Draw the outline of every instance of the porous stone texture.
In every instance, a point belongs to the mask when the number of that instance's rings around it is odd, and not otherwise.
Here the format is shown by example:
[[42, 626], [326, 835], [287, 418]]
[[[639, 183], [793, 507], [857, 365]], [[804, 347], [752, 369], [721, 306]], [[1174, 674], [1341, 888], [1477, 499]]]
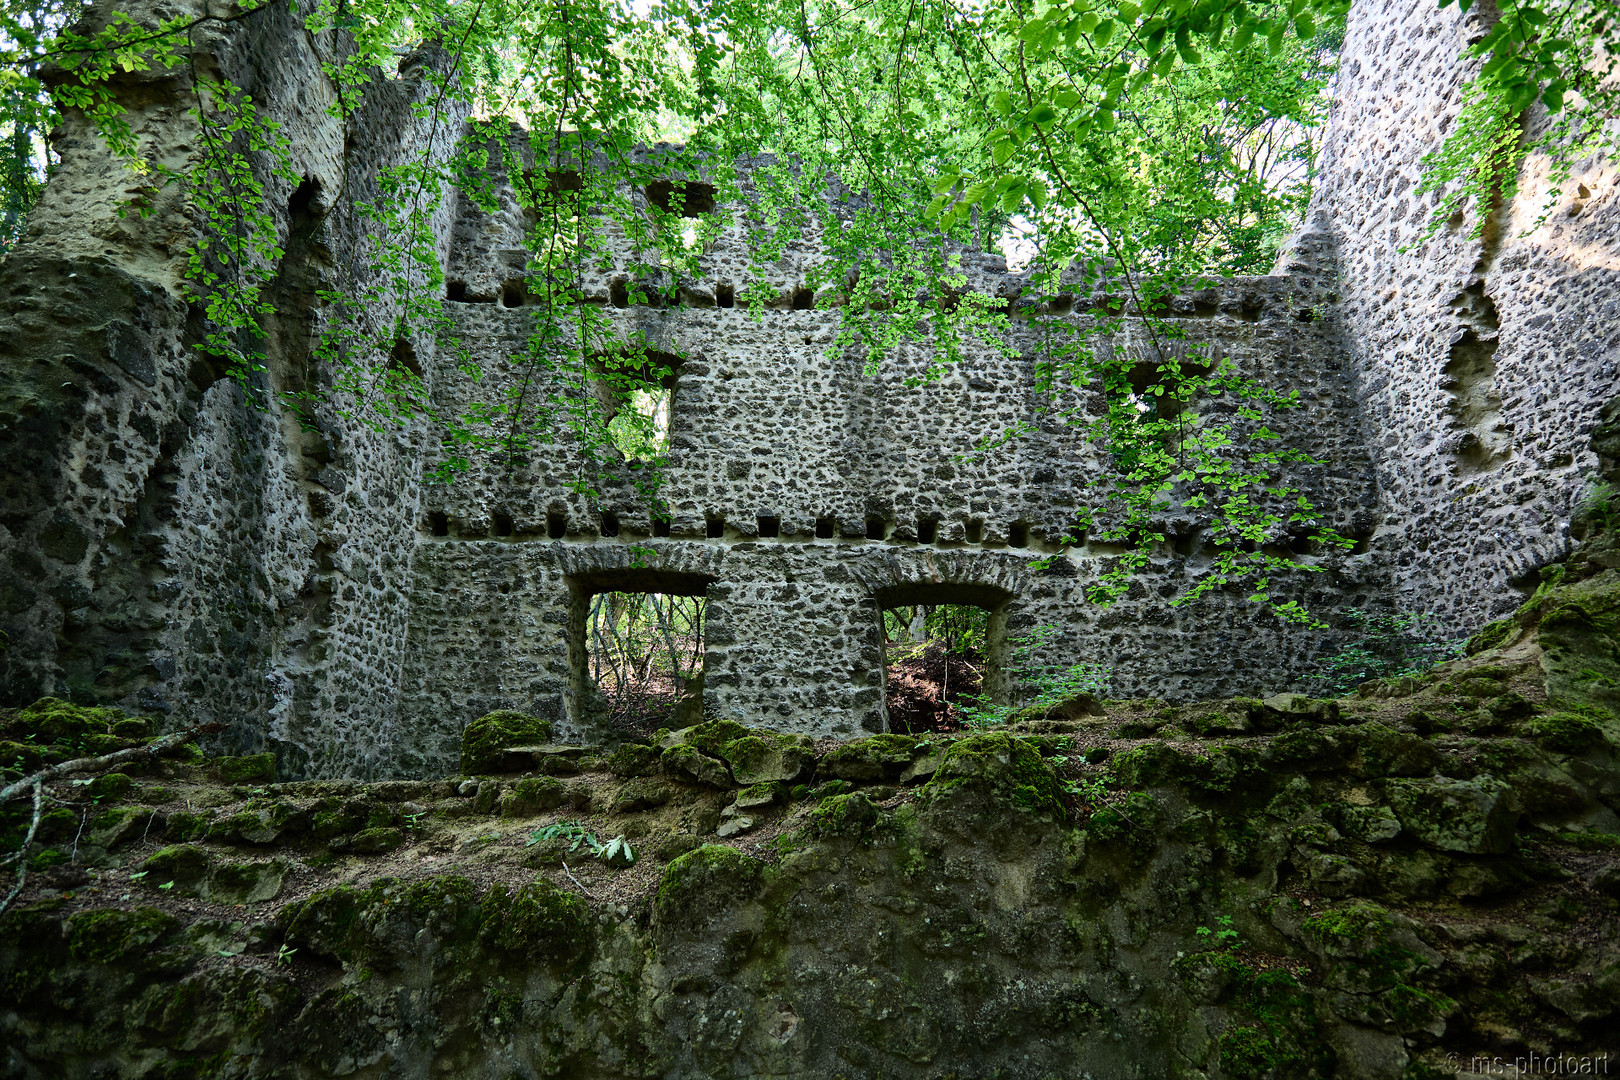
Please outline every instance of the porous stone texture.
[[[975, 288], [1013, 303], [1012, 357], [979, 345], [935, 381], [913, 386], [934, 360], [928, 342], [903, 349], [871, 372], [862, 357], [831, 350], [841, 310], [794, 309], [813, 250], [792, 249], [766, 273], [778, 297], [761, 313], [717, 305], [713, 296], [744, 292], [751, 262], [742, 205], [737, 205], [677, 305], [620, 303], [613, 290], [634, 272], [628, 249], [588, 277], [585, 296], [613, 318], [602, 351], [631, 340], [679, 361], [673, 392], [668, 465], [652, 498], [633, 464], [598, 466], [562, 435], [527, 465], [475, 460], [469, 473], [423, 492], [406, 676], [412, 768], [443, 763], [465, 717], [508, 704], [550, 717], [573, 739], [595, 736], [579, 641], [586, 600], [599, 589], [642, 588], [708, 596], [704, 705], [707, 716], [836, 736], [886, 730], [880, 606], [897, 603], [971, 603], [990, 609], [992, 662], [1010, 638], [1044, 624], [1064, 628], [1050, 660], [1114, 666], [1116, 691], [1180, 699], [1261, 689], [1253, 673], [1230, 662], [1234, 644], [1295, 679], [1328, 638], [1282, 627], [1232, 589], [1188, 609], [1166, 602], [1212, 566], [1197, 517], [1169, 521], [1152, 570], [1127, 600], [1111, 609], [1088, 604], [1085, 591], [1116, 550], [1076, 537], [1075, 512], [1104, 466], [1083, 425], [1040, 422], [1058, 405], [1098, 414], [1102, 395], [1076, 392], [1049, 404], [1034, 389], [1042, 332], [1027, 316], [1086, 328], [1096, 322], [1091, 295], [1024, 299], [1028, 275], [1009, 273], [1001, 257], [959, 251]], [[1267, 410], [1266, 423], [1325, 462], [1302, 473], [1306, 493], [1345, 534], [1370, 536], [1376, 503], [1337, 334], [1322, 331], [1334, 298], [1317, 276], [1228, 280], [1169, 300], [1169, 316], [1195, 354], [1230, 359], [1239, 370], [1302, 400], [1297, 410]], [[561, 393], [549, 378], [511, 365], [542, 316], [507, 287], [526, 224], [492, 149], [489, 186], [500, 195], [495, 214], [462, 199], [453, 236], [451, 320], [485, 375], [476, 392], [485, 397], [520, 379], [535, 379], [529, 394]], [[1280, 585], [1323, 608], [1377, 601], [1378, 570], [1360, 553], [1301, 556], [1329, 571]], [[472, 398], [470, 382], [446, 360], [433, 377], [438, 408], [455, 411]], [[1101, 348], [1146, 357], [1153, 349], [1138, 318], [1100, 339]], [[1033, 419], [1038, 430], [1005, 450], [971, 457], [979, 440]], [[1015, 699], [1020, 689], [992, 669], [991, 694]], [[579, 476], [596, 476], [600, 496], [575, 493]]]
[[[304, 11], [271, 4], [239, 22], [200, 22], [194, 52], [202, 73], [216, 72], [249, 91], [288, 137], [296, 185], [263, 173], [283, 258], [266, 292], [277, 311], [264, 322], [268, 367], [242, 384], [199, 356], [187, 301], [184, 256], [198, 228], [177, 187], [149, 184], [125, 170], [71, 110], [54, 138], [63, 163], [0, 270], [0, 456], [6, 463], [0, 496], [0, 627], [9, 637], [0, 680], [6, 700], [23, 701], [46, 691], [231, 725], [224, 739], [245, 750], [272, 746], [293, 773], [366, 773], [377, 766], [376, 743], [394, 724], [416, 503], [412, 441], [343, 419], [341, 395], [319, 406], [306, 426], [283, 405], [282, 396], [330, 378], [310, 369], [310, 343], [321, 324], [315, 289], [365, 283], [366, 227], [354, 204], [375, 195], [381, 168], [451, 148], [461, 118], [440, 123], [436, 148], [427, 123], [411, 119], [431, 51], [403, 58], [399, 77], [380, 79], [345, 125], [327, 114], [333, 94], [319, 66], [344, 51], [344, 41], [303, 31]], [[198, 153], [194, 84], [185, 66], [122, 76], [117, 86], [144, 156], [183, 169]], [[117, 212], [129, 198], [144, 200], [150, 215]], [[356, 726], [372, 733], [359, 743], [341, 734]], [[108, 14], [105, 4], [86, 13], [91, 26]], [[368, 316], [386, 324], [392, 314], [381, 305]]]
[[[809, 740], [712, 721], [604, 754], [573, 746], [563, 778], [554, 745], [478, 778], [240, 784], [244, 759], [158, 758], [106, 790], [76, 832], [79, 786], [65, 776], [46, 786], [51, 809], [22, 855], [32, 871], [16, 904], [0, 916], [0, 1077], [244, 1076], [774, 1078], [1104, 1077], [1384, 1080], [1476, 1076], [1466, 1063], [1559, 1054], [1594, 1076], [1614, 1057], [1620, 1005], [1620, 755], [1604, 734], [1569, 752], [1535, 723], [1549, 707], [1536, 645], [1550, 615], [1508, 643], [1411, 680], [1410, 692], [1279, 707], [1242, 699], [1176, 708], [1157, 701], [1107, 702], [1105, 716], [1022, 722], [960, 738], [881, 735], [817, 751]], [[143, 722], [48, 700], [0, 715], [0, 734], [55, 758]], [[1481, 683], [1520, 698], [1524, 715], [1482, 735]], [[463, 749], [478, 753], [494, 727], [522, 739], [533, 720], [501, 714], [470, 735]], [[23, 838], [31, 801], [0, 805], [0, 837]], [[1207, 734], [1212, 713], [1248, 715], [1247, 732]], [[1613, 654], [1614, 624], [1581, 655]], [[1121, 734], [1153, 720], [1152, 738]]]
[[[181, 258], [197, 226], [173, 188], [139, 189], [71, 113], [57, 141], [64, 160], [24, 238], [0, 266], [4, 488], [0, 495], [0, 695], [17, 704], [46, 693], [230, 725], [227, 749], [275, 752], [281, 776], [427, 775], [453, 768], [462, 726], [500, 707], [547, 719], [560, 739], [601, 740], [600, 699], [586, 677], [582, 620], [593, 592], [632, 588], [709, 598], [703, 708], [708, 716], [827, 736], [886, 730], [879, 610], [886, 603], [968, 603], [990, 608], [993, 667], [1016, 635], [1047, 623], [1064, 629], [1048, 661], [1111, 664], [1115, 692], [1177, 699], [1290, 689], [1337, 638], [1280, 624], [1232, 589], [1179, 609], [1169, 599], [1212, 567], [1196, 517], [1162, 522], [1168, 538], [1128, 598], [1108, 609], [1087, 603], [1084, 589], [1118, 553], [1074, 533], [1074, 512], [1103, 466], [1079, 426], [1054, 425], [1033, 385], [1041, 339], [1032, 317], [1086, 326], [1099, 297], [1039, 299], [998, 256], [959, 251], [969, 287], [1007, 302], [1013, 355], [974, 345], [936, 381], [907, 386], [933, 359], [927, 340], [900, 349], [876, 369], [830, 348], [840, 310], [805, 292], [806, 270], [822, 257], [813, 231], [766, 266], [754, 265], [741, 224], [722, 229], [692, 281], [668, 282], [679, 302], [630, 303], [628, 245], [586, 277], [583, 300], [610, 314], [615, 335], [678, 356], [669, 465], [653, 503], [632, 464], [608, 462], [591, 500], [575, 484], [594, 469], [564, 434], [517, 466], [480, 459], [451, 486], [422, 484], [439, 444], [427, 426], [373, 431], [334, 390], [305, 426], [281, 404], [281, 393], [331, 389], [338, 374], [310, 358], [313, 340], [330, 322], [316, 289], [372, 287], [375, 246], [357, 206], [376, 193], [379, 170], [422, 154], [448, 154], [465, 132], [461, 116], [414, 117], [431, 48], [378, 75], [346, 122], [333, 118], [321, 64], [345, 50], [341, 35], [308, 35], [283, 6], [228, 24], [204, 22], [197, 56], [251, 91], [288, 135], [298, 184], [266, 181], [282, 246], [265, 327], [268, 368], [241, 385], [196, 359]], [[1276, 275], [1223, 281], [1167, 299], [1167, 313], [1196, 349], [1303, 401], [1262, 421], [1324, 462], [1301, 472], [1304, 491], [1357, 546], [1351, 553], [1290, 555], [1323, 568], [1273, 585], [1322, 614], [1347, 606], [1440, 607], [1459, 628], [1502, 604], [1491, 587], [1551, 559], [1582, 462], [1580, 428], [1611, 389], [1613, 326], [1601, 324], [1614, 205], [1600, 168], [1588, 176], [1590, 199], [1527, 241], [1505, 222], [1483, 256], [1458, 236], [1405, 256], [1395, 249], [1421, 216], [1399, 195], [1439, 131], [1410, 117], [1452, 107], [1461, 23], [1395, 1], [1357, 12], [1315, 215]], [[524, 220], [505, 178], [492, 163], [493, 214], [455, 195], [431, 219], [453, 333], [486, 371], [480, 394], [496, 394], [522, 375], [515, 362], [542, 313], [524, 302]], [[147, 154], [179, 168], [197, 153], [188, 70], [179, 67], [119, 84]], [[453, 410], [473, 393], [467, 377], [427, 339], [409, 342], [437, 407]], [[1152, 360], [1142, 322], [1127, 308], [1124, 328], [1099, 346]], [[961, 457], [983, 438], [1028, 421], [1037, 431], [988, 456]], [[384, 299], [365, 311], [362, 331], [388, 342], [396, 310]], [[775, 296], [757, 316], [734, 304], [752, 281]], [[770, 174], [768, 160], [741, 161], [744, 196]], [[123, 194], [148, 200], [150, 216], [115, 214]], [[1021, 689], [996, 668], [991, 693], [1016, 702]], [[1082, 389], [1064, 403], [1095, 414], [1098, 396]], [[1374, 230], [1388, 203], [1405, 224]], [[1454, 455], [1438, 440], [1454, 421]]]
[[[1371, 549], [1391, 570], [1395, 604], [1407, 610], [1436, 612], [1458, 632], [1512, 609], [1520, 600], [1508, 586], [1533, 587], [1536, 570], [1568, 552], [1570, 513], [1596, 460], [1586, 444], [1600, 409], [1620, 388], [1620, 168], [1611, 159], [1580, 162], [1541, 221], [1552, 185], [1546, 158], [1532, 154], [1519, 173], [1517, 195], [1492, 207], [1470, 206], [1431, 242], [1419, 243], [1440, 194], [1415, 195], [1425, 154], [1438, 149], [1460, 110], [1461, 88], [1478, 66], [1459, 55], [1496, 17], [1488, 4], [1465, 15], [1424, 0], [1388, 0], [1352, 8], [1305, 239], [1278, 266], [1335, 273], [1369, 448], [1377, 465], [1381, 516]], [[1548, 118], [1538, 104], [1521, 118], [1528, 138], [1544, 130]], [[1482, 214], [1488, 219], [1482, 236], [1471, 235]]]

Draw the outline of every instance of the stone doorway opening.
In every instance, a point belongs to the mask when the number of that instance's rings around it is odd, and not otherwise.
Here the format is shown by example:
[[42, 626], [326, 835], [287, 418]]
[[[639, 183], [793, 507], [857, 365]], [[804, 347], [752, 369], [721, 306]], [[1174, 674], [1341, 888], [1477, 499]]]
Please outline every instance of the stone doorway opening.
[[631, 570], [574, 577], [569, 639], [577, 718], [586, 725], [624, 736], [646, 736], [662, 727], [678, 728], [701, 722], [706, 643], [707, 589], [711, 579], [699, 575], [643, 570]]
[[909, 734], [956, 732], [993, 704], [1001, 701], [1006, 691], [1002, 669], [1005, 651], [1006, 607], [1011, 595], [994, 587], [935, 583], [888, 588], [877, 595], [884, 654], [884, 699], [888, 731]]

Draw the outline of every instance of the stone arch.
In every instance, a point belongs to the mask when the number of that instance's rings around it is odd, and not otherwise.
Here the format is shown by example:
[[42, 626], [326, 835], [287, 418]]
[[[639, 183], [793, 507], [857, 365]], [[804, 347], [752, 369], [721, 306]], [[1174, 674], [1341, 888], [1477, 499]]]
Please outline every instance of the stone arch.
[[[904, 549], [886, 553], [851, 570], [867, 589], [864, 606], [870, 609], [868, 621], [881, 654], [883, 645], [882, 611], [896, 605], [959, 605], [983, 608], [989, 613], [986, 647], [987, 671], [983, 688], [993, 702], [1006, 703], [1016, 691], [1007, 673], [1008, 625], [1019, 621], [1029, 572], [1023, 560], [987, 553]], [[886, 689], [887, 665], [886, 657], [879, 686]], [[881, 704], [884, 731], [889, 724], [886, 704]]]

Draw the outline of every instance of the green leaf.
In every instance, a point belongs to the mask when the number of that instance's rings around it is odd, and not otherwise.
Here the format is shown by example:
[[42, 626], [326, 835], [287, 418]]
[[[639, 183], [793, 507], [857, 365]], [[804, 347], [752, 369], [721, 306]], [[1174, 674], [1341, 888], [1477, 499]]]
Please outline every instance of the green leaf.
[[1308, 41], [1314, 38], [1316, 34], [1314, 23], [1309, 14], [1301, 14], [1296, 19], [1294, 23], [1297, 35], [1303, 41]]

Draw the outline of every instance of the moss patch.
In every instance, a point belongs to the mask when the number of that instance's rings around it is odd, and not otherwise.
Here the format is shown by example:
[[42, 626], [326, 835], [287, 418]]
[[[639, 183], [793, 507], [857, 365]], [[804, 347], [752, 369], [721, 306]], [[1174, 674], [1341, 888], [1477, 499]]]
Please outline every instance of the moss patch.
[[512, 748], [549, 742], [552, 736], [552, 725], [544, 719], [511, 710], [498, 710], [475, 720], [463, 731], [461, 749], [461, 771], [470, 775], [500, 771], [504, 764], [504, 751]]

